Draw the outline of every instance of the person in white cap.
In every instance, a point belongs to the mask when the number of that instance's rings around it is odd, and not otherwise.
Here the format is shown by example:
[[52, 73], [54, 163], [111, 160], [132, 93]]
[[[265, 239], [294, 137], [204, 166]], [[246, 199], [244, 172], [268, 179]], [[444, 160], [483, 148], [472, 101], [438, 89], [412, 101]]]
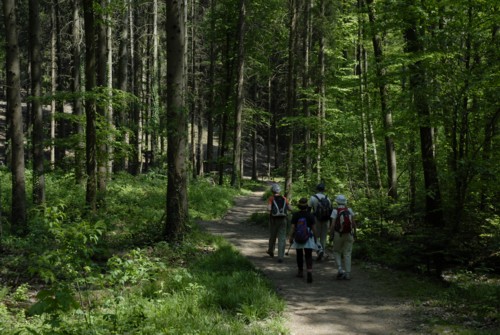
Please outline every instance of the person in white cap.
[[278, 240], [278, 261], [279, 263], [283, 262], [286, 244], [286, 233], [288, 214], [292, 209], [287, 198], [281, 194], [281, 187], [277, 184], [272, 184], [271, 189], [272, 194], [268, 199], [268, 210], [270, 214], [269, 221], [269, 235], [268, 248], [266, 253], [272, 258], [274, 257], [274, 253], [276, 246], [276, 240]]
[[351, 257], [353, 245], [356, 237], [356, 224], [354, 218], [354, 213], [352, 209], [347, 207], [347, 198], [341, 194], [336, 197], [337, 208], [332, 210], [331, 218], [333, 223], [330, 228], [330, 235], [333, 241], [333, 254], [338, 268], [337, 277], [339, 280], [344, 279], [348, 280], [351, 279]]

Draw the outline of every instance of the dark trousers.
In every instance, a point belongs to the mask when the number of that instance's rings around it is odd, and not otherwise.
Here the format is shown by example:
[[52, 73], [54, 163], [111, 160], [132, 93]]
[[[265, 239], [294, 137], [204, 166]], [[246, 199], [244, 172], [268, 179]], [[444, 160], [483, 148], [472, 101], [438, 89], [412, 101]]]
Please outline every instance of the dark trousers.
[[313, 264], [312, 255], [312, 249], [296, 249], [296, 257], [297, 265], [299, 270], [303, 270], [304, 259], [304, 255], [305, 253], [305, 257], [306, 267], [309, 272], [310, 271], [312, 270], [312, 262]]

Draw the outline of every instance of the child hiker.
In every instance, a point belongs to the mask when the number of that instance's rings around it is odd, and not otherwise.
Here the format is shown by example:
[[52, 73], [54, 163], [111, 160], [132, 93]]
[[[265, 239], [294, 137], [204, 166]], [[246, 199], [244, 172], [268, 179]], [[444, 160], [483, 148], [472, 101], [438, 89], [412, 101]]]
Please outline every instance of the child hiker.
[[300, 198], [298, 205], [299, 211], [294, 213], [291, 220], [291, 234], [290, 232], [289, 240], [291, 247], [296, 249], [296, 259], [298, 270], [297, 277], [302, 278], [304, 277], [303, 269], [304, 267], [304, 257], [305, 259], [307, 274], [307, 283], [312, 283], [312, 262], [313, 264], [312, 256], [313, 250], [317, 250], [318, 248], [316, 240], [316, 231], [315, 224], [316, 220], [313, 214], [308, 211], [308, 200], [305, 198]]

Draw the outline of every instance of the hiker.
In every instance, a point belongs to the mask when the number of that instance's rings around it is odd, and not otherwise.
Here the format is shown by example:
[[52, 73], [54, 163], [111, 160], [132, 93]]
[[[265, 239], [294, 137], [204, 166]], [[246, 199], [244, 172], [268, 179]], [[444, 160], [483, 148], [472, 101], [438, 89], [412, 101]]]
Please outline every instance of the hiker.
[[291, 232], [289, 238], [289, 240], [291, 247], [296, 249], [296, 259], [298, 270], [297, 277], [302, 278], [304, 277], [303, 271], [304, 259], [305, 258], [307, 273], [307, 282], [312, 284], [312, 254], [313, 250], [317, 250], [317, 242], [316, 237], [317, 237], [315, 225], [316, 221], [314, 215], [308, 211], [308, 202], [307, 198], [301, 198], [298, 203], [299, 211], [294, 213], [291, 220]]
[[337, 279], [341, 280], [342, 279], [351, 280], [351, 257], [353, 245], [356, 238], [356, 224], [354, 218], [354, 213], [352, 209], [347, 207], [347, 198], [341, 194], [336, 197], [337, 208], [332, 210], [331, 218], [333, 223], [330, 229], [330, 235], [333, 242], [333, 252], [336, 264], [338, 265]]
[[269, 230], [270, 236], [269, 238], [267, 254], [272, 258], [274, 257], [274, 252], [276, 243], [276, 239], [278, 239], [278, 261], [279, 263], [283, 262], [286, 244], [286, 237], [287, 217], [288, 211], [291, 211], [291, 207], [286, 197], [281, 195], [281, 187], [277, 184], [273, 184], [271, 188], [273, 195], [268, 198], [268, 210], [270, 214], [269, 223]]
[[318, 233], [320, 245], [321, 245], [317, 252], [317, 261], [321, 261], [324, 256], [325, 260], [328, 256], [325, 251], [327, 240], [328, 232], [330, 228], [331, 221], [330, 217], [332, 210], [332, 205], [330, 200], [325, 193], [325, 183], [321, 183], [316, 186], [317, 193], [311, 196], [308, 203], [309, 207], [312, 211], [316, 218], [316, 229]]

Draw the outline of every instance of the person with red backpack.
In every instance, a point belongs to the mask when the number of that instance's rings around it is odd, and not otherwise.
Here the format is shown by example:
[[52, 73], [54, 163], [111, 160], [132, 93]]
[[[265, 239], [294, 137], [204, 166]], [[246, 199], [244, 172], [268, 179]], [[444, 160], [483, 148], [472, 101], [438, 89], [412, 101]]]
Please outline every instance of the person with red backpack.
[[272, 258], [274, 257], [274, 252], [276, 243], [276, 239], [278, 239], [278, 261], [279, 263], [283, 262], [286, 244], [286, 237], [287, 219], [288, 211], [291, 211], [291, 208], [287, 199], [287, 198], [281, 195], [281, 187], [277, 184], [273, 184], [271, 188], [272, 195], [268, 199], [268, 210], [270, 214], [269, 227], [270, 236], [269, 238], [267, 254]]
[[295, 248], [296, 250], [296, 259], [298, 270], [297, 277], [302, 278], [304, 277], [303, 271], [304, 259], [305, 258], [307, 273], [307, 283], [312, 283], [312, 254], [313, 250], [317, 250], [317, 246], [316, 237], [317, 237], [315, 225], [316, 221], [314, 215], [308, 211], [308, 202], [307, 198], [301, 198], [298, 203], [299, 211], [294, 213], [291, 220], [291, 232], [289, 237], [290, 247]]
[[[333, 252], [336, 264], [338, 265], [337, 279], [342, 280], [340, 279], [351, 280], [351, 259], [352, 249], [356, 236], [356, 224], [354, 218], [354, 213], [352, 209], [347, 207], [347, 198], [343, 195], [338, 195], [335, 200], [338, 206], [337, 208], [332, 210], [331, 217], [333, 223], [330, 228], [330, 236], [333, 241]], [[343, 263], [344, 267], [342, 267], [342, 259]]]

